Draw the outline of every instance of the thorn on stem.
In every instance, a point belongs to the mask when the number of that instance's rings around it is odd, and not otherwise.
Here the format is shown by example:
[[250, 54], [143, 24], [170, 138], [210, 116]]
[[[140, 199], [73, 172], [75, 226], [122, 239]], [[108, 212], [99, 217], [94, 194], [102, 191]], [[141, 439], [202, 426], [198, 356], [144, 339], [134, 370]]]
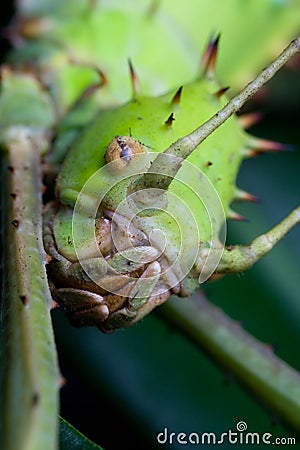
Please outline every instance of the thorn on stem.
[[52, 298], [51, 305], [50, 309], [52, 310], [57, 309], [59, 308], [59, 304], [54, 300]]
[[29, 300], [27, 296], [25, 295], [20, 295], [19, 297], [23, 305], [26, 306], [29, 302]]
[[39, 404], [40, 400], [40, 396], [39, 392], [34, 392], [32, 395], [32, 404], [33, 406], [37, 406]]
[[17, 229], [19, 226], [19, 220], [15, 219], [10, 223]]

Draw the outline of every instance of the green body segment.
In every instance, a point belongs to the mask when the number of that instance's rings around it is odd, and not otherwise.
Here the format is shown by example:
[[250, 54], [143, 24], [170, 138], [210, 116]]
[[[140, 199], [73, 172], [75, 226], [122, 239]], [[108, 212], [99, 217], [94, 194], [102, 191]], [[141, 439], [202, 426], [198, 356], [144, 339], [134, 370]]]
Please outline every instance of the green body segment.
[[[224, 105], [226, 100], [215, 95], [219, 88], [215, 81], [203, 77], [183, 87], [179, 103], [172, 101], [176, 92], [174, 91], [159, 97], [148, 97], [138, 96], [128, 103], [118, 108], [101, 112], [97, 118], [68, 153], [58, 177], [56, 186], [57, 194], [62, 204], [66, 205], [56, 217], [56, 241], [61, 252], [69, 257], [72, 252], [72, 244], [70, 240], [72, 215], [70, 211], [67, 215], [68, 219], [64, 221], [66, 206], [73, 208], [80, 192], [85, 184], [94, 173], [105, 164], [105, 154], [107, 147], [116, 135], [130, 135], [152, 152], [162, 152], [178, 139], [186, 135], [208, 119]], [[188, 160], [208, 177], [220, 198], [226, 214], [236, 191], [235, 181], [243, 156], [243, 149], [247, 144], [247, 135], [241, 128], [236, 117], [232, 117], [221, 127], [217, 130], [192, 153]], [[177, 195], [188, 203], [196, 217], [197, 225], [201, 232], [202, 240], [210, 241], [211, 226], [206, 216], [204, 208], [194, 196], [192, 191], [188, 189], [183, 191], [173, 180], [168, 192]], [[115, 194], [114, 203], [109, 205], [109, 209], [115, 210], [119, 203], [126, 197], [125, 189], [118, 194]], [[153, 221], [160, 228], [167, 228], [166, 220], [158, 215]], [[198, 180], [188, 179], [189, 185], [197, 186]], [[195, 176], [191, 171], [191, 177], [199, 177], [199, 171]], [[99, 192], [103, 189], [99, 180]], [[172, 120], [168, 121], [172, 113]], [[222, 222], [217, 227], [221, 228]]]

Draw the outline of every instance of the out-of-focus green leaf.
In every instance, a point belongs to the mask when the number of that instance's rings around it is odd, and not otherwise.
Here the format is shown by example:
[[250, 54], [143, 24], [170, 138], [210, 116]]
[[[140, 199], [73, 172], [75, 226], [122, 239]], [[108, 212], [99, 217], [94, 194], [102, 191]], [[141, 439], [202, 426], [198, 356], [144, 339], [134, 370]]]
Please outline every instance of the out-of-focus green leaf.
[[60, 450], [104, 450], [100, 447], [87, 438], [69, 423], [61, 417], [60, 419], [60, 429], [59, 440]]

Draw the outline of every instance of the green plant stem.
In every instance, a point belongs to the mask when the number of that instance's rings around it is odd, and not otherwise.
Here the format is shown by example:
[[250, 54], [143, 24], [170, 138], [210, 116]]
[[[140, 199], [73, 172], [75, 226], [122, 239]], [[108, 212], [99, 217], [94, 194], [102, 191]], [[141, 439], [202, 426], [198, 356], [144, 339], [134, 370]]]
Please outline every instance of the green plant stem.
[[235, 321], [229, 318], [222, 310], [207, 302], [203, 295], [198, 293], [188, 300], [176, 298], [163, 305], [159, 310], [163, 317], [194, 342], [199, 347], [206, 350], [211, 357], [225, 368], [235, 375], [239, 382], [252, 392], [258, 400], [263, 402], [273, 413], [277, 413], [289, 427], [293, 427], [296, 431], [300, 430], [300, 374], [284, 362], [274, 354], [271, 346], [261, 343], [249, 334]]
[[249, 245], [245, 246], [236, 245], [225, 248], [220, 262], [216, 270], [216, 273], [233, 273], [248, 270], [259, 260], [272, 250], [277, 243], [282, 240], [285, 235], [296, 225], [300, 222], [300, 206], [298, 206], [286, 217], [278, 224], [266, 233], [254, 239]]
[[3, 198], [3, 294], [2, 317], [2, 423], [2, 448], [9, 450], [49, 450], [57, 448], [57, 421], [59, 376], [52, 328], [50, 318], [51, 297], [48, 286], [45, 268], [45, 254], [43, 249], [41, 232], [42, 228], [42, 193], [40, 158], [40, 145], [44, 146], [44, 142], [39, 144], [42, 140], [29, 138], [28, 128], [16, 127], [12, 133], [12, 138], [7, 146], [7, 151], [2, 160]]

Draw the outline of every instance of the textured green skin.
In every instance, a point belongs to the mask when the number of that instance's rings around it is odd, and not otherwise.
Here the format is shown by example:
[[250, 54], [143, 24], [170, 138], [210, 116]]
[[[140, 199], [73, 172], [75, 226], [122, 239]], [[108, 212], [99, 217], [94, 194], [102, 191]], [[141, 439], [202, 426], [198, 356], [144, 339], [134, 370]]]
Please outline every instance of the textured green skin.
[[[93, 174], [103, 165], [106, 148], [116, 135], [131, 135], [154, 152], [164, 151], [167, 147], [181, 137], [187, 134], [213, 115], [224, 103], [213, 94], [219, 89], [215, 82], [203, 77], [195, 82], [183, 87], [181, 98], [179, 105], [172, 105], [171, 101], [176, 91], [157, 97], [138, 97], [121, 107], [108, 111], [103, 111], [81, 137], [70, 151], [62, 167], [57, 180], [56, 189], [58, 197], [62, 203], [73, 208], [79, 193], [89, 178]], [[219, 194], [225, 212], [227, 212], [235, 193], [235, 181], [242, 158], [242, 149], [247, 145], [247, 135], [240, 127], [236, 118], [232, 117], [195, 150], [188, 160], [207, 175]], [[56, 242], [60, 252], [72, 260], [76, 259], [69, 237], [72, 233], [71, 225], [72, 217], [71, 209], [67, 215], [64, 206], [54, 222]], [[204, 241], [210, 241], [211, 226], [203, 209], [199, 208], [199, 203], [188, 190], [183, 194], [179, 192], [177, 187], [172, 182], [169, 191], [177, 193], [180, 197], [184, 196], [196, 216], [197, 224]], [[119, 204], [125, 197], [125, 190], [114, 192], [114, 197], [105, 206], [111, 210], [115, 210]], [[165, 122], [173, 111], [175, 119], [170, 127]], [[167, 221], [159, 219], [159, 227], [165, 230], [168, 226]], [[192, 185], [198, 181], [190, 179]], [[156, 222], [153, 217], [153, 229]], [[99, 185], [99, 192], [104, 188]], [[189, 244], [194, 247], [194, 241]]]

